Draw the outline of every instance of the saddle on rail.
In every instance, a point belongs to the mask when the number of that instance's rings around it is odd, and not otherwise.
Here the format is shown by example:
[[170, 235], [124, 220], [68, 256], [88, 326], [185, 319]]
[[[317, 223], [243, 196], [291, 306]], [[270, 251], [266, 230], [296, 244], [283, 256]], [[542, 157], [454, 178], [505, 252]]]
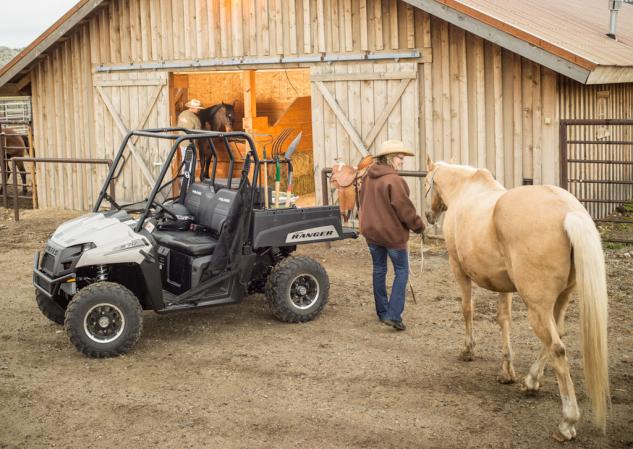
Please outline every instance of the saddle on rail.
[[356, 167], [342, 163], [338, 163], [333, 166], [330, 181], [332, 190], [337, 192], [338, 196], [339, 206], [344, 223], [348, 222], [355, 207], [358, 209], [359, 204], [358, 197], [361, 181], [367, 169], [373, 162], [373, 157], [370, 154], [361, 160]]

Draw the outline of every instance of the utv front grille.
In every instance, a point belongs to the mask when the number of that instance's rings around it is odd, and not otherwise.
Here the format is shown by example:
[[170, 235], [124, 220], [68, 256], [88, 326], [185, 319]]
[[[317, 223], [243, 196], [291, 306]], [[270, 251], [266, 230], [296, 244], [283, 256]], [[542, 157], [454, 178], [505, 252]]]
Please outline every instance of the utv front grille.
[[52, 276], [54, 273], [55, 264], [55, 260], [54, 256], [53, 256], [48, 253], [44, 253], [42, 260], [41, 267], [42, 271], [46, 272], [47, 274]]

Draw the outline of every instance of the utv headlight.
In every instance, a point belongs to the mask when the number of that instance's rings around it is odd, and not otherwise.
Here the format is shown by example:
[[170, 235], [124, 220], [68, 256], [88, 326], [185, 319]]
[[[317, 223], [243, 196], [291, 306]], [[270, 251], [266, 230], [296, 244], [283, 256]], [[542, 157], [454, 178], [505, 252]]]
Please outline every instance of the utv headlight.
[[81, 251], [83, 252], [92, 249], [96, 248], [96, 244], [93, 242], [89, 242], [81, 245]]

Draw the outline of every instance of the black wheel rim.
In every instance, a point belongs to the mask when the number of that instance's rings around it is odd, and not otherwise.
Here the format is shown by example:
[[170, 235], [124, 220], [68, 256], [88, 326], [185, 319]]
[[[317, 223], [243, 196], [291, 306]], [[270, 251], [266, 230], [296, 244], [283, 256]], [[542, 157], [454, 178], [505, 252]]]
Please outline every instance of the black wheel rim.
[[320, 290], [318, 281], [312, 274], [301, 274], [294, 278], [290, 285], [289, 294], [292, 305], [297, 308], [303, 310], [308, 309], [316, 303], [318, 299]]
[[113, 341], [120, 337], [125, 327], [125, 319], [121, 310], [115, 305], [104, 303], [96, 305], [89, 309], [84, 318], [84, 330], [87, 336], [92, 340], [98, 343], [108, 343]]

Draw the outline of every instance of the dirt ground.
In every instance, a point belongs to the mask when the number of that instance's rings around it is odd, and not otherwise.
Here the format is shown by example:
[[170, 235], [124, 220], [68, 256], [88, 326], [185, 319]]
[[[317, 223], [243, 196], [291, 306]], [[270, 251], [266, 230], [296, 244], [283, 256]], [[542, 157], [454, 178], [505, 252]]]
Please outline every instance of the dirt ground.
[[[409, 297], [404, 317], [408, 330], [400, 333], [376, 322], [371, 291], [370, 258], [362, 240], [341, 242], [328, 249], [321, 245], [304, 246], [300, 252], [318, 258], [327, 269], [331, 281], [330, 300], [320, 319], [301, 325], [284, 324], [273, 320], [262, 295], [254, 295], [239, 305], [167, 315], [145, 312], [143, 337], [130, 355], [100, 361], [84, 357], [71, 346], [63, 329], [44, 318], [36, 308], [31, 280], [32, 257], [59, 223], [75, 215], [70, 212], [24, 211], [18, 228], [9, 211], [0, 208], [0, 285], [2, 308], [0, 315], [0, 448], [109, 448], [113, 447], [214, 448], [561, 448], [551, 437], [561, 416], [561, 405], [553, 372], [548, 366], [543, 389], [536, 397], [524, 397], [519, 384], [499, 385], [495, 378], [500, 367], [501, 345], [496, 316], [496, 295], [475, 289], [477, 356], [471, 363], [458, 360], [464, 334], [457, 287], [449, 272], [446, 253], [441, 246], [426, 246], [426, 270], [420, 275], [418, 249], [412, 255], [417, 305]], [[633, 264], [630, 249], [617, 249], [607, 253], [610, 297], [610, 369], [613, 405], [606, 437], [593, 427], [582, 381], [577, 310], [573, 304], [568, 317], [567, 348], [582, 415], [576, 440], [564, 446], [578, 448], [633, 448]], [[527, 325], [525, 308], [518, 296], [513, 303], [514, 323], [512, 338], [517, 374], [523, 377], [541, 346]]]

